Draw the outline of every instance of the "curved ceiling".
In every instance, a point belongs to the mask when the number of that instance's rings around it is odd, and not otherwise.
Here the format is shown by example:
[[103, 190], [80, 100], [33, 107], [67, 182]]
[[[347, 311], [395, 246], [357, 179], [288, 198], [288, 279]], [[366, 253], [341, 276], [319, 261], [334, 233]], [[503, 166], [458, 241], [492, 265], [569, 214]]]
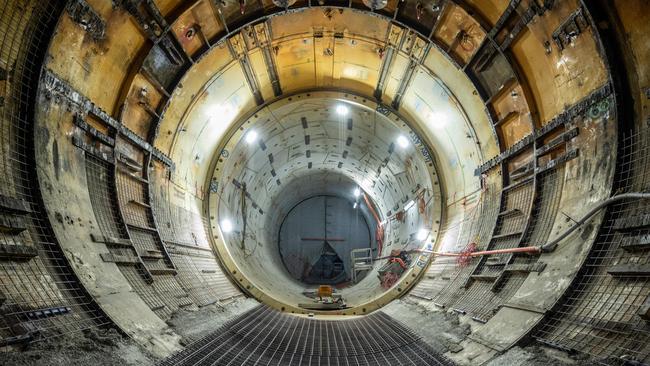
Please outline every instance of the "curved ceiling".
[[448, 197], [460, 197], [478, 189], [479, 184], [474, 172], [484, 157], [496, 154], [495, 137], [480, 99], [468, 78], [439, 50], [408, 29], [389, 24], [388, 19], [349, 9], [327, 13], [325, 8], [304, 9], [273, 17], [250, 28], [246, 28], [202, 55], [182, 79], [165, 110], [155, 146], [168, 153], [177, 163], [178, 183], [190, 186], [204, 187], [209, 175], [206, 162], [215, 150], [220, 139], [234, 122], [255, 113], [265, 114], [264, 105], [276, 99], [274, 85], [278, 86], [284, 96], [298, 92], [321, 89], [342, 90], [374, 100], [373, 95], [380, 91], [382, 104], [389, 108], [398, 106], [401, 114], [413, 124], [413, 128], [430, 143], [433, 155], [438, 157]]

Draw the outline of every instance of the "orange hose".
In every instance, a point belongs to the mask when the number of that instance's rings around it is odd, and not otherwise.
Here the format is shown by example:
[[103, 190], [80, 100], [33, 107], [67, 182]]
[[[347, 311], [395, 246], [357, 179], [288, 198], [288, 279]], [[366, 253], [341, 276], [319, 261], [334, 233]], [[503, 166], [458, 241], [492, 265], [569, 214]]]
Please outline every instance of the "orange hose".
[[376, 238], [378, 246], [378, 251], [379, 255], [382, 252], [383, 248], [383, 244], [384, 230], [378, 215], [370, 201], [365, 193], [363, 193], [363, 197], [365, 202], [367, 206], [370, 210], [377, 223], [376, 232]]
[[373, 206], [370, 202], [366, 194], [364, 193], [363, 192], [363, 197], [366, 204], [370, 210], [377, 223], [380, 224], [380, 220]]

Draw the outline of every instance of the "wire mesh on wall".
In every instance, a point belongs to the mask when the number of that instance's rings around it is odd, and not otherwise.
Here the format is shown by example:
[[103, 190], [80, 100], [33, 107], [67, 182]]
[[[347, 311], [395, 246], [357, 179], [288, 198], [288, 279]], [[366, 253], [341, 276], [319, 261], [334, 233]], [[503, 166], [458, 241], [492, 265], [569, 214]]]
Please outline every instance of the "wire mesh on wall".
[[[650, 363], [650, 255], [650, 205], [648, 201], [639, 200], [612, 205], [607, 211], [605, 220], [582, 269], [564, 296], [533, 335], [540, 342], [572, 352], [583, 352], [593, 356], [604, 364], [619, 364], [630, 362]], [[619, 160], [618, 193], [650, 192], [650, 130], [646, 129], [624, 136], [620, 150], [622, 155]]]
[[0, 113], [0, 257], [0, 347], [80, 331], [105, 324], [109, 322], [80, 284], [55, 240], [44, 211], [37, 183], [32, 144], [33, 124], [30, 109], [33, 104], [41, 64], [53, 27], [61, 13], [64, 2], [56, 1], [0, 0]]

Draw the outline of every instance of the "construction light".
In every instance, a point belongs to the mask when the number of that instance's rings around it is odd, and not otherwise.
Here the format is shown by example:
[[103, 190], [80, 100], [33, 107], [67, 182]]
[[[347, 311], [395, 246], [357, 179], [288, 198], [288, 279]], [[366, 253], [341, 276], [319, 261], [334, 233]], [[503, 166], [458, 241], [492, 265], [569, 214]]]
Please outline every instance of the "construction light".
[[355, 188], [353, 192], [354, 196], [355, 197], [357, 198], [361, 196], [361, 192], [360, 188], [356, 187], [358, 188]]
[[220, 224], [221, 230], [223, 233], [228, 233], [232, 231], [233, 230], [233, 226], [232, 222], [228, 219], [223, 219]]
[[245, 140], [248, 144], [252, 144], [253, 143], [257, 140], [258, 136], [257, 132], [253, 130], [252, 130], [245, 134]]
[[405, 205], [404, 210], [405, 211], [407, 211], [415, 205], [415, 201], [413, 200], [411, 200]]
[[409, 146], [409, 141], [405, 136], [401, 135], [397, 138], [397, 142], [398, 144], [401, 148], [405, 148]]
[[343, 105], [339, 105], [336, 107], [336, 111], [338, 115], [344, 116], [348, 114], [349, 110], [349, 109], [347, 106]]

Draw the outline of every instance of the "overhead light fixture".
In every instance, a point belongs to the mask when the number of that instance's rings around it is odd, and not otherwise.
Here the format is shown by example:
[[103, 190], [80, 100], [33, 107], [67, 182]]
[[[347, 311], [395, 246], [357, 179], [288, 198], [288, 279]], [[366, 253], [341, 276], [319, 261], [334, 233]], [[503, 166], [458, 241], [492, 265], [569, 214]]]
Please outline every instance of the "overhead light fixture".
[[404, 207], [404, 211], [407, 211], [415, 205], [415, 201], [414, 200], [410, 200]]
[[336, 108], [337, 115], [338, 114], [344, 116], [348, 114], [349, 110], [349, 109], [347, 106], [343, 105], [338, 105]]
[[356, 198], [360, 197], [361, 193], [361, 191], [359, 187], [358, 187], [354, 189], [353, 193]]
[[356, 202], [354, 202], [353, 207], [353, 209], [356, 209], [358, 205], [358, 203]]
[[429, 231], [425, 229], [421, 229], [417, 232], [416, 236], [416, 239], [420, 241], [424, 241], [429, 235]]
[[221, 230], [223, 233], [228, 233], [232, 231], [233, 230], [233, 226], [232, 222], [228, 219], [223, 219], [220, 224]]
[[257, 139], [258, 135], [256, 131], [252, 130], [245, 134], [245, 141], [249, 144], [250, 144], [254, 143]]
[[397, 138], [397, 142], [398, 144], [401, 148], [405, 148], [409, 146], [409, 141], [405, 136], [401, 135]]

